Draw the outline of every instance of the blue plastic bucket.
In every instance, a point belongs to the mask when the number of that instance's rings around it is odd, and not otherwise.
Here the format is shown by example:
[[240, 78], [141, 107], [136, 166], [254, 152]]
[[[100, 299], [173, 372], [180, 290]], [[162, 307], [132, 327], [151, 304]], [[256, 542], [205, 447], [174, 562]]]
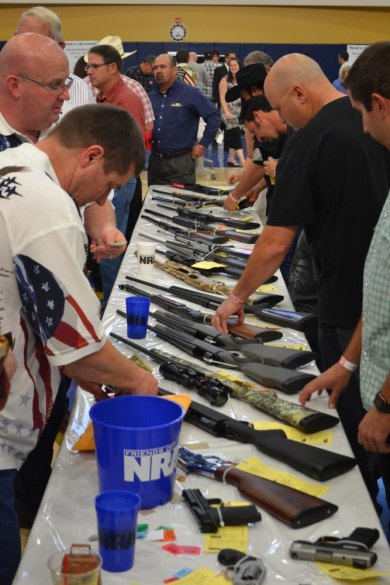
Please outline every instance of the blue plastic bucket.
[[124, 396], [101, 401], [92, 406], [90, 413], [93, 424], [100, 491], [117, 490], [129, 490], [139, 495], [141, 500], [141, 509], [148, 509], [168, 502], [173, 494], [176, 471], [176, 465], [181, 425], [185, 413], [181, 406], [163, 398], [148, 396]]

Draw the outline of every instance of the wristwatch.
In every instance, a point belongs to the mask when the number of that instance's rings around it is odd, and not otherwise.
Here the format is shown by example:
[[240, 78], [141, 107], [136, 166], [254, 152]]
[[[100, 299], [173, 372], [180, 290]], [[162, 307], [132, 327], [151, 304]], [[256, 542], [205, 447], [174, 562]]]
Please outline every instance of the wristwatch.
[[390, 402], [385, 398], [381, 392], [380, 390], [376, 395], [374, 400], [374, 404], [377, 409], [381, 412], [383, 413], [390, 414]]

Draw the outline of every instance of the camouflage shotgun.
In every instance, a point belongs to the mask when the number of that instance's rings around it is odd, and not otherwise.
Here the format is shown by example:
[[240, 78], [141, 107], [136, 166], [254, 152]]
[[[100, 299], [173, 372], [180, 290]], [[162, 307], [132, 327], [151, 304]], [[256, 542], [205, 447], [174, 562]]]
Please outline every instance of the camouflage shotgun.
[[[249, 403], [255, 408], [303, 432], [308, 434], [328, 429], [336, 425], [340, 422], [337, 417], [317, 411], [311, 408], [285, 400], [277, 396], [277, 393], [273, 390], [259, 387], [251, 382], [232, 377], [226, 372], [221, 371], [215, 372], [167, 352], [156, 348], [148, 349], [128, 339], [115, 334], [114, 338], [150, 356], [158, 363], [169, 362], [185, 368], [190, 368], [208, 377], [218, 380], [223, 386], [228, 394], [237, 399]], [[126, 317], [126, 313], [117, 310], [121, 316]], [[212, 404], [211, 400], [206, 396], [207, 400]], [[180, 379], [179, 384], [184, 385]]]

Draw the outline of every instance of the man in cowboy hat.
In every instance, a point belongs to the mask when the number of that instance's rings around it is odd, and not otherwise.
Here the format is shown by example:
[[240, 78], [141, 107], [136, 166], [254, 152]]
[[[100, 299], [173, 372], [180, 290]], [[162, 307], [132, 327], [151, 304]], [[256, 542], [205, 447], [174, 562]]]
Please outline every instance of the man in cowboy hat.
[[[121, 75], [122, 79], [126, 86], [130, 89], [141, 99], [145, 113], [145, 132], [147, 133], [151, 132], [153, 128], [154, 116], [153, 109], [149, 98], [144, 88], [139, 82], [124, 75]], [[122, 60], [126, 59], [136, 53], [136, 51], [126, 52], [124, 50], [122, 41], [120, 37], [116, 35], [108, 35], [99, 41], [98, 45], [110, 45], [117, 50]], [[88, 76], [84, 80], [91, 88], [91, 84]], [[93, 88], [91, 89], [96, 97], [99, 89]], [[87, 63], [88, 59], [86, 54], [85, 59]]]

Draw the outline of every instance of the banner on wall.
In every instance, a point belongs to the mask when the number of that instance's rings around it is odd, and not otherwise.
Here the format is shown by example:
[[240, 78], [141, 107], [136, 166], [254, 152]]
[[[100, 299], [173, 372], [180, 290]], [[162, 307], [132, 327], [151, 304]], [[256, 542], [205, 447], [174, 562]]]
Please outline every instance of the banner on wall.
[[88, 53], [90, 49], [98, 44], [98, 40], [94, 41], [74, 41], [66, 42], [65, 51], [69, 61], [69, 68], [72, 73], [74, 66], [80, 57]]
[[348, 64], [352, 65], [358, 57], [364, 50], [368, 45], [347, 45], [347, 51], [349, 55]]

